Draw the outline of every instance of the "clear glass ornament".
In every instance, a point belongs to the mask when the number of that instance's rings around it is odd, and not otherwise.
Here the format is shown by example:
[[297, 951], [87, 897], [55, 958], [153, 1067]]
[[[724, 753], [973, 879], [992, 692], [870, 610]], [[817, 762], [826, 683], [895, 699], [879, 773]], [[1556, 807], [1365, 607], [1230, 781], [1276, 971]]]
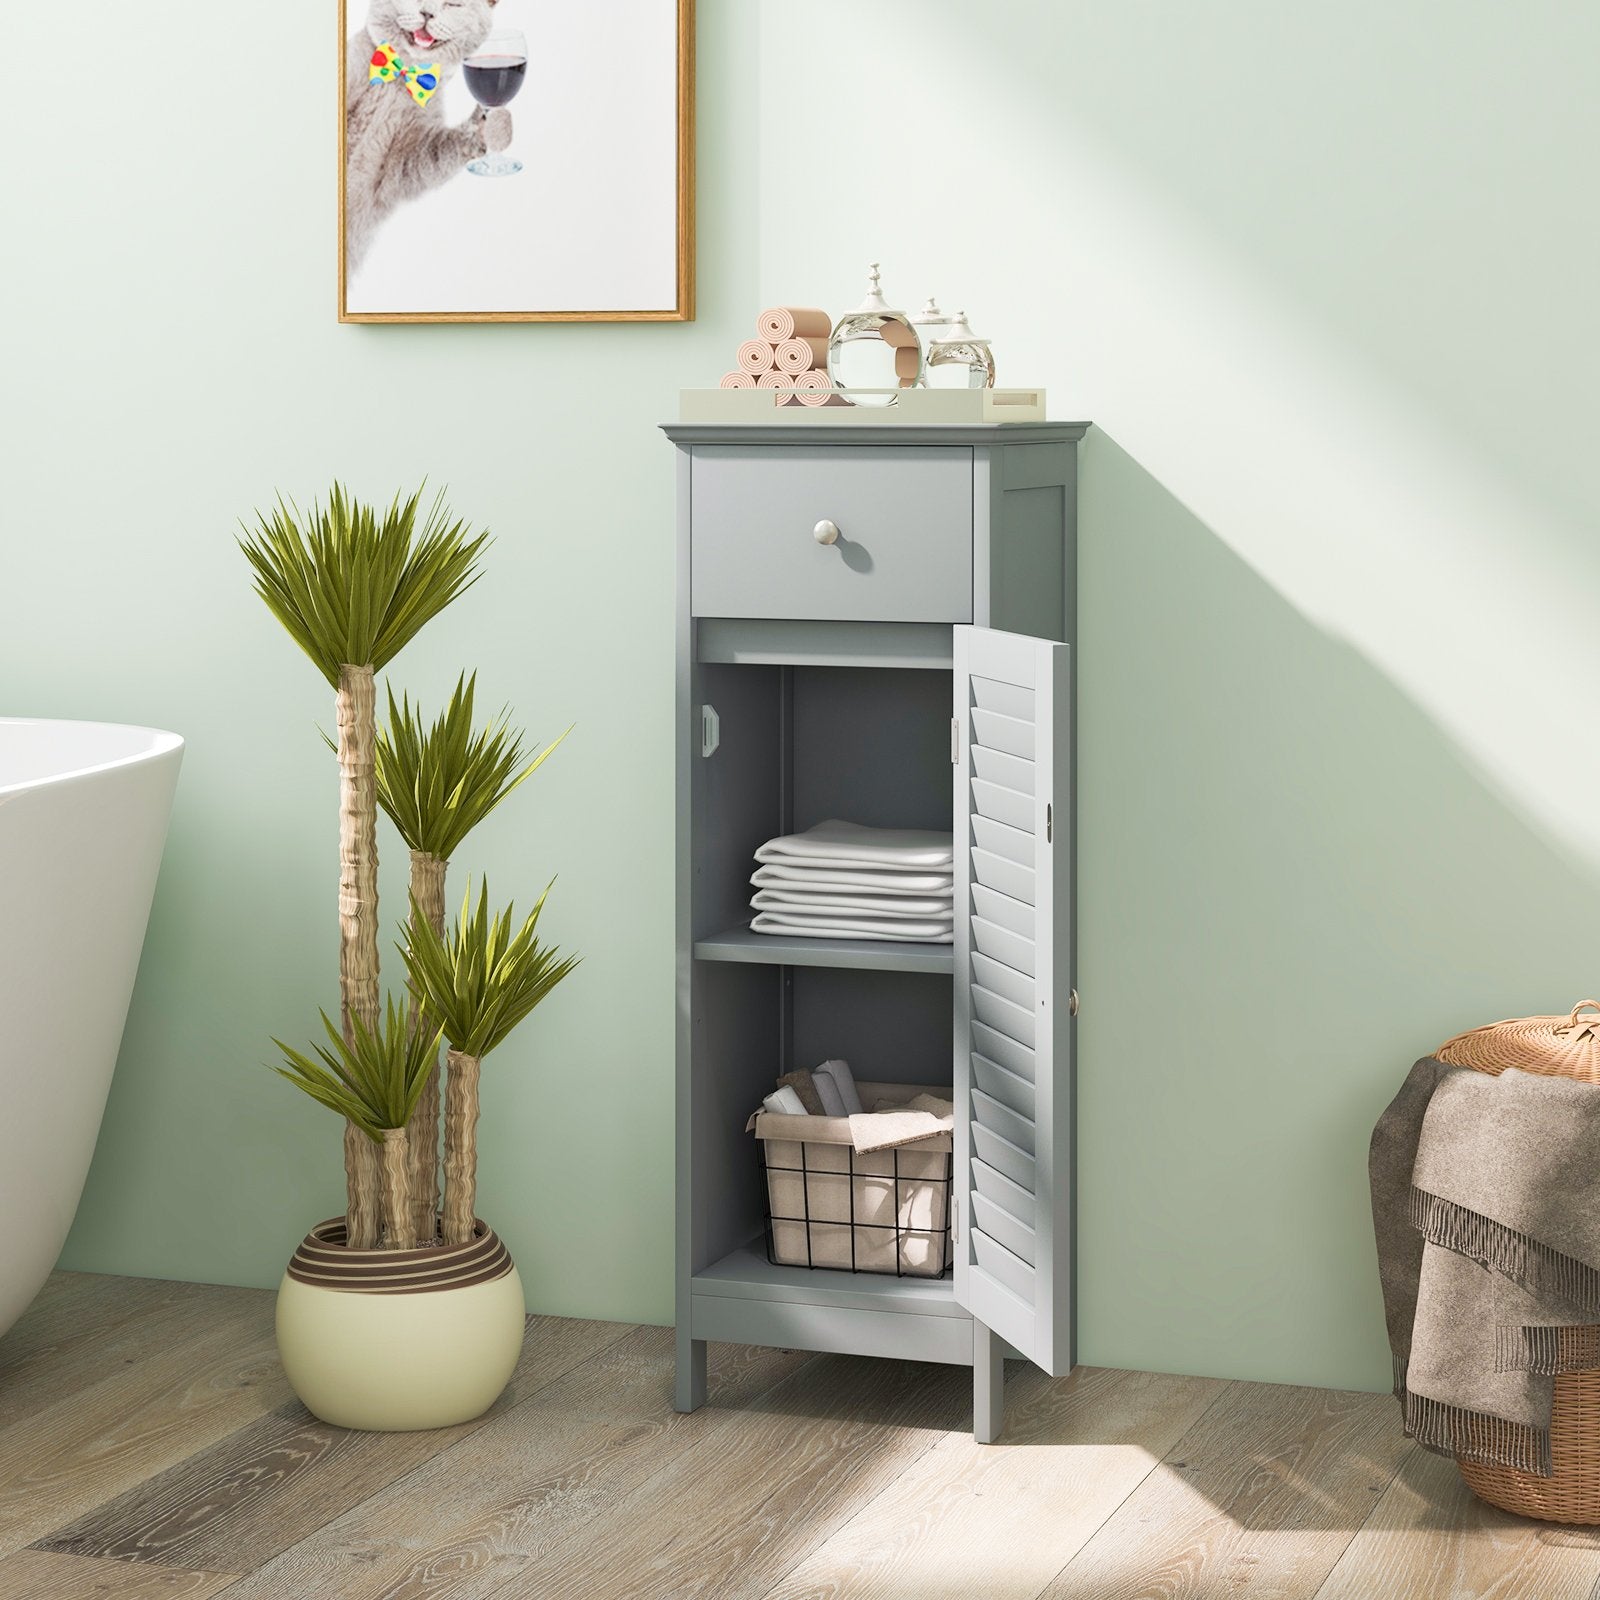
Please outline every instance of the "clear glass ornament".
[[934, 297], [930, 296], [921, 312], [911, 319], [918, 334], [925, 358], [935, 342], [944, 337], [945, 329], [955, 320], [940, 309]]
[[895, 393], [864, 393], [859, 391], [910, 389], [916, 386], [922, 375], [922, 347], [915, 327], [905, 313], [890, 307], [881, 293], [879, 265], [871, 264], [869, 294], [860, 306], [840, 319], [830, 338], [828, 349], [828, 373], [835, 388], [850, 392], [854, 404], [880, 407], [896, 404]]
[[977, 338], [968, 325], [965, 313], [958, 311], [928, 348], [924, 373], [924, 384], [930, 388], [982, 389], [994, 387], [996, 372], [994, 360], [989, 341]]

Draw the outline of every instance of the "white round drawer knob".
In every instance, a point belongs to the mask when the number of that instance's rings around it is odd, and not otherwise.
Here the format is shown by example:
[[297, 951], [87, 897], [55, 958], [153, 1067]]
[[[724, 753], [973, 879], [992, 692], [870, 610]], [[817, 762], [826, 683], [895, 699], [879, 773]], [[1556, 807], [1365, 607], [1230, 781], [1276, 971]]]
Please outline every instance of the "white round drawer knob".
[[834, 521], [824, 519], [816, 523], [813, 532], [813, 537], [820, 545], [833, 545], [840, 538], [840, 530]]

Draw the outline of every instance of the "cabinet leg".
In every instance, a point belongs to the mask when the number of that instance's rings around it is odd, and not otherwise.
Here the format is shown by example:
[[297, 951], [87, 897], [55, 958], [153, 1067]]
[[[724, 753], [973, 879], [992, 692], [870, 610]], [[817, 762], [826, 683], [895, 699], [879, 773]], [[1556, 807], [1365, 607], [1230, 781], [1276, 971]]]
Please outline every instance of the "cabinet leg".
[[977, 1443], [988, 1444], [996, 1441], [1002, 1431], [1004, 1404], [1004, 1347], [1002, 1341], [989, 1329], [980, 1323], [974, 1323], [974, 1438]]
[[677, 1331], [676, 1379], [674, 1404], [677, 1412], [693, 1412], [705, 1403], [707, 1392], [707, 1341], [691, 1339], [686, 1328], [680, 1326]]

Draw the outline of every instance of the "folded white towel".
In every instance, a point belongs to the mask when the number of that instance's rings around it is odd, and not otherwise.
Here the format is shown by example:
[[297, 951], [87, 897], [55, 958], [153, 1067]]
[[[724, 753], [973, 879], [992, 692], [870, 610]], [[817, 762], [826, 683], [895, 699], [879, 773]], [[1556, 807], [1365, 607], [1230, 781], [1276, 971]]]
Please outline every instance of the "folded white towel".
[[793, 1087], [784, 1085], [765, 1097], [762, 1103], [765, 1110], [772, 1113], [790, 1115], [808, 1115], [806, 1108]]
[[835, 918], [841, 915], [862, 914], [876, 918], [925, 918], [935, 920], [953, 920], [951, 898], [925, 897], [810, 895], [802, 891], [761, 890], [752, 897], [751, 904], [756, 911], [770, 911], [778, 915]]
[[772, 912], [761, 912], [752, 919], [751, 928], [754, 933], [805, 937], [953, 943], [953, 923], [924, 920], [893, 920], [856, 918], [831, 920], [784, 917]]
[[797, 888], [819, 893], [868, 891], [875, 895], [950, 896], [953, 892], [953, 877], [947, 873], [900, 872], [825, 868], [814, 863], [775, 862], [761, 865], [749, 880], [756, 888], [779, 890]]
[[950, 870], [954, 860], [952, 833], [942, 831], [875, 828], [835, 819], [825, 821], [802, 833], [778, 837], [762, 845], [756, 852], [757, 861], [811, 861], [833, 865], [852, 863], [886, 870]]
[[[834, 1086], [843, 1105], [845, 1114], [850, 1116], [861, 1115], [864, 1110], [851, 1070], [844, 1060], [832, 1059], [813, 1069], [813, 1081], [822, 1078]], [[823, 1093], [826, 1104], [826, 1092], [819, 1087], [819, 1093]]]
[[847, 1115], [844, 1100], [837, 1083], [831, 1074], [818, 1070], [813, 1071], [812, 1079], [815, 1090], [822, 1103], [824, 1115], [830, 1117], [842, 1117]]

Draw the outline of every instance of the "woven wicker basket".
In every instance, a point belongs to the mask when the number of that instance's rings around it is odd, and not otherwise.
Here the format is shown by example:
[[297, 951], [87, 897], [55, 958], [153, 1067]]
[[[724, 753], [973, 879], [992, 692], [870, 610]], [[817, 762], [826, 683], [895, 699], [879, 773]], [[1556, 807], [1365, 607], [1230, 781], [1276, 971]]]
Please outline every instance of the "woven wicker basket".
[[[1501, 1466], [1458, 1460], [1463, 1479], [1482, 1500], [1511, 1512], [1546, 1521], [1582, 1524], [1600, 1523], [1600, 1369], [1555, 1376], [1551, 1425], [1552, 1476], [1546, 1478]], [[1510, 1068], [1600, 1085], [1600, 1002], [1585, 999], [1566, 1016], [1540, 1016], [1507, 1020], [1469, 1031], [1446, 1042], [1434, 1053], [1439, 1061], [1497, 1075]], [[1568, 1335], [1577, 1341], [1596, 1337], [1590, 1329], [1575, 1329]]]

